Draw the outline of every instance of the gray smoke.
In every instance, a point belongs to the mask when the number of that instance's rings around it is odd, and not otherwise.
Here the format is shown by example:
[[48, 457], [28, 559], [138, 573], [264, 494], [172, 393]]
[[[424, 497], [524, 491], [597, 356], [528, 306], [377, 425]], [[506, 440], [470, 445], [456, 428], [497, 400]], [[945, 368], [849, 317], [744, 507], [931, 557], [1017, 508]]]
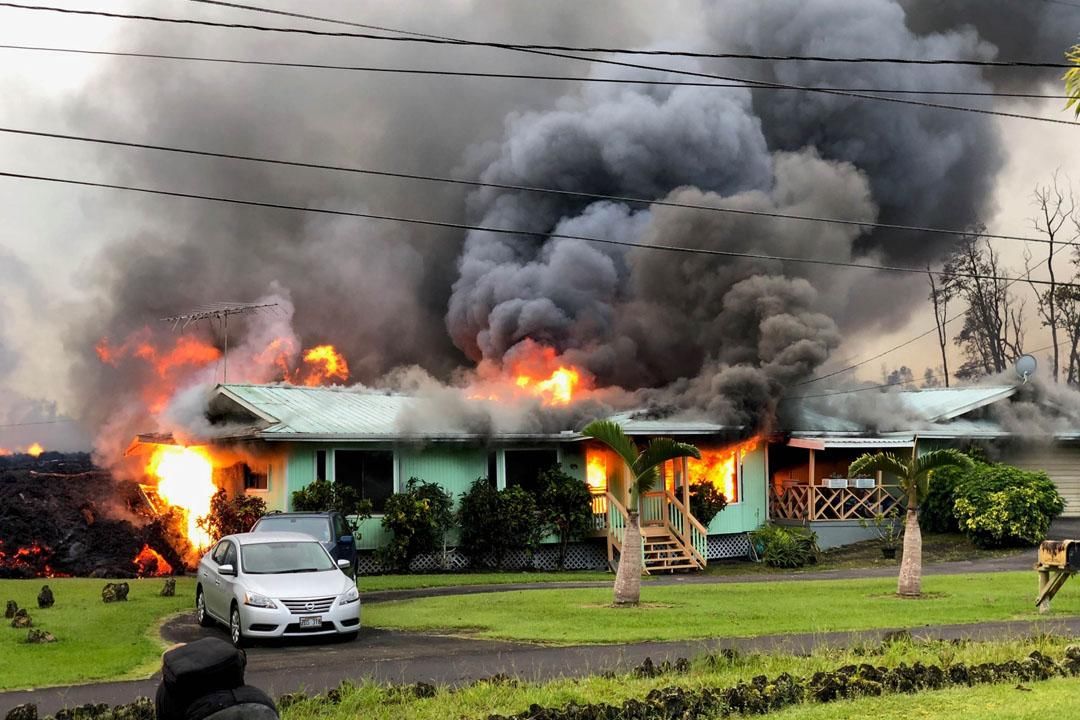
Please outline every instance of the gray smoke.
[[[440, 395], [438, 383], [469, 384], [471, 367], [498, 368], [530, 341], [587, 370], [599, 388], [647, 389], [639, 397], [602, 398], [604, 406], [651, 403], [734, 423], [765, 423], [783, 390], [821, 365], [843, 333], [886, 331], [902, 323], [925, 289], [910, 278], [787, 262], [678, 253], [633, 246], [642, 244], [835, 260], [921, 264], [942, 257], [949, 242], [835, 225], [490, 189], [466, 192], [460, 187], [111, 150], [101, 157], [101, 173], [146, 185], [310, 206], [363, 210], [520, 230], [539, 235], [466, 232], [148, 198], [143, 226], [120, 228], [91, 275], [97, 299], [73, 324], [70, 337], [84, 416], [100, 424], [133, 402], [148, 379], [136, 369], [103, 366], [92, 349], [103, 336], [117, 343], [148, 326], [158, 339], [169, 335], [155, 320], [210, 301], [255, 299], [276, 286], [292, 300], [297, 345], [333, 342], [347, 355], [356, 382], [393, 386], [395, 368], [419, 365], [424, 393]], [[1003, 152], [992, 122], [980, 116], [823, 95], [728, 88], [549, 84], [202, 66], [121, 60], [61, 115], [79, 132], [146, 139], [157, 143], [443, 175], [466, 174], [486, 181], [761, 211], [962, 227], [982, 219]], [[611, 3], [551, 2], [528, 23], [501, 3], [428, 7], [419, 18], [409, 8], [378, 6], [386, 23], [478, 38], [810, 54], [991, 57], [992, 31], [897, 0], [733, 0], [690, 10], [684, 3], [635, 5], [610, 24]], [[509, 52], [255, 36], [229, 34], [236, 56], [337, 63], [453, 68], [531, 72], [586, 72], [582, 64]], [[771, 63], [693, 62], [664, 58], [654, 64], [802, 84], [990, 89], [978, 69]], [[140, 27], [141, 45], [207, 55], [221, 38]], [[462, 428], [538, 427], [535, 412], [515, 421], [448, 409]], [[552, 232], [616, 240], [631, 247], [549, 237]], [[643, 76], [643, 72], [597, 65], [593, 74]], [[220, 345], [220, 330], [203, 326], [199, 332]], [[255, 328], [239, 321], [233, 330], [242, 339]]]

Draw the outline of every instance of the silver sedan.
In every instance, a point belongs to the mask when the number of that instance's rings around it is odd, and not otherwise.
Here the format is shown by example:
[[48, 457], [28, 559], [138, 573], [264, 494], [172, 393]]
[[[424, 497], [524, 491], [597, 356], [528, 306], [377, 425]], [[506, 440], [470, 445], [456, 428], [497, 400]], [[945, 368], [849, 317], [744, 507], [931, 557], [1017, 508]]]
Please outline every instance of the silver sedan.
[[219, 622], [228, 627], [233, 644], [240, 648], [249, 639], [341, 634], [355, 637], [360, 627], [360, 601], [356, 583], [343, 572], [349, 565], [348, 560], [334, 561], [321, 544], [306, 534], [282, 533], [244, 533], [223, 537], [199, 562], [196, 595], [196, 613], [199, 624], [207, 627]]

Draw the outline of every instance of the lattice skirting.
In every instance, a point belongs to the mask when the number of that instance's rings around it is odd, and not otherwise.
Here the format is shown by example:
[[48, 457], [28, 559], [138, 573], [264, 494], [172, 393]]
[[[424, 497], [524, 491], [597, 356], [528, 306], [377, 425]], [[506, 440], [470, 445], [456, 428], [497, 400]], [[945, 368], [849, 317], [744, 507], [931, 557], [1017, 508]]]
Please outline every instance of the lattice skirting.
[[712, 535], [708, 536], [707, 559], [712, 560], [745, 557], [749, 557], [750, 547], [749, 540], [746, 533], [733, 533], [735, 534]]
[[[606, 544], [604, 540], [593, 540], [586, 542], [570, 544], [567, 549], [566, 568], [570, 570], [607, 570]], [[748, 557], [750, 548], [749, 541], [745, 533], [713, 535], [708, 536], [708, 560]], [[449, 549], [445, 556], [441, 553], [421, 556], [415, 559], [410, 567], [410, 572], [432, 572], [464, 570], [470, 567], [469, 559], [455, 549]], [[543, 545], [537, 551], [531, 564], [526, 553], [520, 550], [510, 551], [505, 560], [505, 569], [523, 569], [556, 570], [558, 550], [556, 545]], [[378, 574], [384, 571], [379, 564], [376, 554], [372, 552], [361, 552], [359, 559], [359, 571], [361, 575]]]
[[[568, 544], [565, 567], [569, 570], [607, 570], [606, 546], [602, 539], [587, 542]], [[553, 570], [557, 569], [558, 549], [557, 545], [543, 545], [536, 551], [531, 564], [526, 552], [522, 550], [513, 550], [507, 553], [504, 563], [505, 569], [516, 570], [526, 569]], [[410, 565], [410, 572], [433, 572], [462, 570], [470, 567], [469, 559], [455, 549], [450, 549], [444, 558], [442, 553], [418, 556]], [[372, 552], [360, 552], [358, 566], [361, 575], [384, 573], [376, 554]]]

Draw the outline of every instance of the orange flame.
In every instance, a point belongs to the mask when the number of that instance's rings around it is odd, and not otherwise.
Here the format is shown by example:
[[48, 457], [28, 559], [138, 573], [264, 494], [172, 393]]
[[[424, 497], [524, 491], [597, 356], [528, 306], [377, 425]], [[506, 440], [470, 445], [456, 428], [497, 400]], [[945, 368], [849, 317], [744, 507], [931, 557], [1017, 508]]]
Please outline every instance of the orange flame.
[[606, 490], [608, 477], [607, 464], [607, 459], [604, 453], [590, 450], [586, 451], [586, 481], [592, 491], [597, 492], [601, 492]]
[[307, 374], [302, 383], [308, 386], [315, 386], [324, 384], [334, 381], [347, 381], [349, 377], [349, 369], [346, 360], [333, 345], [325, 344], [311, 348], [303, 354], [303, 361], [308, 364]]
[[146, 473], [158, 479], [157, 492], [160, 498], [170, 506], [179, 509], [185, 516], [187, 538], [196, 550], [202, 550], [210, 545], [211, 539], [206, 531], [198, 526], [198, 520], [208, 515], [211, 507], [211, 499], [218, 490], [213, 481], [213, 464], [207, 451], [203, 448], [157, 445], [146, 467]]
[[116, 367], [124, 360], [135, 359], [148, 366], [156, 377], [154, 381], [145, 383], [141, 391], [144, 402], [153, 414], [163, 410], [179, 385], [189, 373], [215, 363], [221, 356], [221, 351], [207, 342], [190, 335], [180, 335], [169, 341], [155, 345], [149, 327], [129, 335], [120, 345], [113, 345], [108, 338], [102, 338], [95, 347], [96, 354], [103, 363]]
[[9, 449], [0, 447], [0, 457], [13, 455], [12, 454], [14, 453]]
[[539, 398], [546, 405], [567, 405], [573, 401], [580, 386], [589, 384], [583, 382], [583, 373], [559, 357], [553, 348], [540, 346], [533, 343], [524, 343], [517, 351], [511, 362], [510, 373], [514, 379], [514, 384], [520, 391]]
[[132, 562], [136, 567], [136, 574], [140, 577], [163, 577], [172, 575], [174, 570], [170, 563], [165, 560], [163, 556], [148, 545], [144, 545], [140, 552], [136, 555]]
[[34, 442], [27, 448], [25, 452], [29, 455], [36, 458], [40, 456], [44, 452], [44, 448], [40, 443]]
[[740, 443], [719, 448], [709, 448], [699, 447], [702, 459], [689, 458], [687, 464], [688, 475], [690, 484], [707, 482], [712, 484], [723, 493], [729, 503], [738, 502], [738, 465], [746, 454], [756, 449], [760, 443], [760, 438], [756, 436]]

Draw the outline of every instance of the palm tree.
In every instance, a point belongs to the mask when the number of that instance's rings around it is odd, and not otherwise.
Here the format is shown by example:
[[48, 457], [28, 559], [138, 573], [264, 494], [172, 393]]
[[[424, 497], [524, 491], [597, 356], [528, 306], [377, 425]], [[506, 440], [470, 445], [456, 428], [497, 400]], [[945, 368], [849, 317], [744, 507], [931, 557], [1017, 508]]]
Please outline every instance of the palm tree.
[[614, 605], [619, 606], [631, 606], [639, 604], [642, 567], [642, 543], [639, 522], [639, 508], [640, 496], [652, 488], [658, 477], [658, 469], [665, 461], [685, 457], [700, 458], [700, 452], [695, 446], [677, 442], [669, 438], [652, 438], [644, 450], [640, 450], [631, 438], [625, 434], [618, 423], [606, 420], [596, 420], [583, 429], [583, 434], [604, 444], [620, 457], [630, 472], [630, 501], [627, 507], [628, 520], [624, 532], [614, 587]]
[[921, 593], [922, 557], [922, 542], [918, 516], [920, 502], [927, 496], [930, 478], [933, 470], [956, 466], [967, 468], [973, 464], [970, 458], [958, 451], [951, 449], [934, 450], [920, 456], [913, 444], [911, 460], [906, 461], [891, 453], [863, 454], [850, 464], [849, 477], [874, 472], [882, 472], [896, 476], [899, 480], [900, 487], [906, 498], [906, 512], [902, 559], [898, 580], [898, 595], [905, 597], [918, 597]]

